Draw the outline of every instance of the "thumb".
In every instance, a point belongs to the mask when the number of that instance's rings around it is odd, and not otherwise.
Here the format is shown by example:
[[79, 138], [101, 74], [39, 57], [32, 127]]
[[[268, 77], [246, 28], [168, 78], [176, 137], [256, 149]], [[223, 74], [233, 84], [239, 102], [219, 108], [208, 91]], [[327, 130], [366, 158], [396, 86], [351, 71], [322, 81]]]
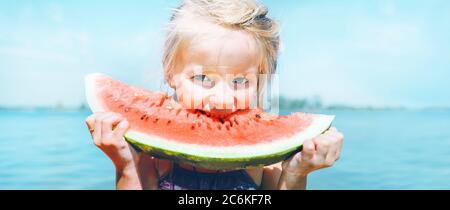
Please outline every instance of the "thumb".
[[127, 120], [124, 120], [120, 121], [118, 125], [116, 127], [114, 131], [115, 135], [118, 137], [123, 137], [123, 136], [125, 133], [129, 128], [130, 127], [128, 122]]
[[314, 155], [315, 151], [315, 145], [313, 141], [311, 140], [306, 140], [303, 144], [303, 148], [301, 154], [301, 160], [303, 161], [307, 161], [312, 159]]

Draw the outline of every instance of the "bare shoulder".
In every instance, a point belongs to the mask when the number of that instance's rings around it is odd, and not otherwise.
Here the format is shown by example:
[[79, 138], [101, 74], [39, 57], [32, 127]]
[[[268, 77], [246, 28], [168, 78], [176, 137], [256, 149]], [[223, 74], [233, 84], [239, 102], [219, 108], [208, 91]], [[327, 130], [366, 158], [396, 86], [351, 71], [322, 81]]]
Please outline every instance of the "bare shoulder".
[[168, 172], [169, 173], [172, 167], [172, 161], [168, 160], [166, 160], [155, 158], [155, 166], [158, 176], [158, 178], [165, 176]]
[[159, 179], [167, 173], [170, 169], [171, 165], [171, 161], [163, 160], [154, 157], [146, 154], [142, 153], [140, 158], [139, 165], [139, 171], [141, 175], [141, 179], [143, 186], [144, 189], [157, 189]]

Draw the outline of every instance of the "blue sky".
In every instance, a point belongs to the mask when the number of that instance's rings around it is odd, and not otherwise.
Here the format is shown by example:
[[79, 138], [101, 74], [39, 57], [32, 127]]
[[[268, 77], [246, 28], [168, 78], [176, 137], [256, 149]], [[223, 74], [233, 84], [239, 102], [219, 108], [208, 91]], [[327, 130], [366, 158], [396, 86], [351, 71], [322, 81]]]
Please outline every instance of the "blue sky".
[[[281, 22], [282, 28], [281, 33], [283, 45], [279, 61], [280, 89], [281, 93], [290, 97], [305, 97], [320, 96], [326, 104], [421, 107], [430, 106], [450, 106], [450, 25], [450, 1], [442, 0], [420, 1], [408, 0], [370, 0], [364, 1], [350, 0], [332, 1], [318, 0], [286, 1], [264, 0], [272, 16]], [[83, 75], [92, 72], [103, 72], [130, 83], [151, 89], [168, 90], [163, 84], [160, 60], [164, 33], [163, 28], [173, 8], [178, 5], [178, 1], [91, 1], [83, 0], [75, 1], [23, 1], [0, 1], [0, 106], [53, 106], [57, 104], [76, 106], [84, 102]]]

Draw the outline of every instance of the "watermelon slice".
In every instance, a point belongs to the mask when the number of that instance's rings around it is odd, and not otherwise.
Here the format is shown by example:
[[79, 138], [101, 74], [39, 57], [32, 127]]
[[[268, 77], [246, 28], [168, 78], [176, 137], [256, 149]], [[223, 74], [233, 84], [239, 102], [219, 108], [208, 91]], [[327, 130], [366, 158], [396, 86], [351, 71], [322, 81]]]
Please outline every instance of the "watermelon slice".
[[192, 110], [184, 109], [171, 97], [162, 92], [154, 92], [127, 85], [102, 74], [91, 74], [86, 77], [86, 95], [89, 106], [93, 112], [114, 112], [122, 114], [130, 122], [130, 128], [125, 135], [126, 140], [139, 149], [156, 157], [186, 163], [200, 167], [217, 170], [224, 170], [239, 169], [267, 165], [282, 161], [301, 148], [303, 141], [317, 136], [329, 128], [335, 116], [297, 113], [286, 116], [278, 116], [265, 113], [259, 109], [243, 110], [238, 111], [223, 119], [219, 119], [199, 110]]

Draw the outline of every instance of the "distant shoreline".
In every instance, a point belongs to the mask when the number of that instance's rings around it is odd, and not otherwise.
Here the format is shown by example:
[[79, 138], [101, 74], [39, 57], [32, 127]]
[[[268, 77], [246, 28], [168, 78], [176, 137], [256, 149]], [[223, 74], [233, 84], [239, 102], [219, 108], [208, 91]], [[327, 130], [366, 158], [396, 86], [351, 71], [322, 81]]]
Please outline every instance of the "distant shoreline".
[[[296, 99], [288, 98], [284, 96], [280, 96], [278, 102], [279, 110], [290, 111], [302, 111], [306, 112], [311, 111], [450, 111], [450, 106], [417, 107], [395, 106], [378, 106], [366, 105], [358, 106], [352, 105], [338, 104], [324, 105], [320, 97], [319, 96], [315, 96], [308, 98]], [[30, 107], [22, 106], [12, 107], [0, 106], [0, 110], [21, 111], [59, 111], [63, 112], [86, 111], [90, 111], [89, 106], [84, 103], [77, 106], [66, 106], [62, 104], [58, 104], [54, 106], [28, 106]]]

